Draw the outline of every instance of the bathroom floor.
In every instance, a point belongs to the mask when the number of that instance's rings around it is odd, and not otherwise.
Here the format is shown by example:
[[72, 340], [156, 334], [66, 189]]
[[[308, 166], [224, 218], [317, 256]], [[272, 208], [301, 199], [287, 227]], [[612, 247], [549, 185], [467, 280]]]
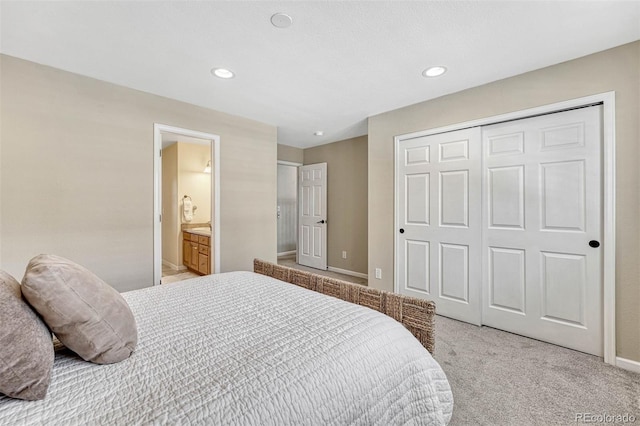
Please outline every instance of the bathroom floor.
[[161, 284], [168, 284], [193, 278], [199, 277], [199, 275], [187, 270], [179, 270], [177, 271], [163, 265], [162, 271], [162, 275]]

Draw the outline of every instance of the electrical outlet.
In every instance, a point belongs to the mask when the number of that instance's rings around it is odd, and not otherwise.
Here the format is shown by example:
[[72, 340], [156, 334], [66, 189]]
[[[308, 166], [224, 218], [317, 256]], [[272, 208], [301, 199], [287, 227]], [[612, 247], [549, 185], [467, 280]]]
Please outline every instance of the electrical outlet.
[[347, 259], [347, 253], [346, 251], [342, 251], [342, 259]]
[[382, 278], [381, 269], [382, 268], [376, 268], [375, 271], [375, 277], [376, 279], [380, 279]]

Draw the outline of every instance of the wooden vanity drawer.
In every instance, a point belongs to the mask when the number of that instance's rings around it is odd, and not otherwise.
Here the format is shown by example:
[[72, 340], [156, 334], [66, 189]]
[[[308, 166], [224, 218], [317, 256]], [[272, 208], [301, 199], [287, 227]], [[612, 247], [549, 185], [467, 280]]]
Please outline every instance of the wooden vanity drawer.
[[209, 256], [203, 254], [199, 254], [198, 269], [199, 272], [203, 274], [209, 274]]
[[209, 244], [209, 237], [205, 236], [198, 236], [198, 240], [199, 244], [203, 244], [208, 246]]
[[199, 244], [199, 253], [207, 255], [209, 255], [209, 247], [201, 244]]
[[191, 233], [190, 232], [191, 240], [191, 241], [196, 242], [198, 242], [199, 236], [197, 234]]

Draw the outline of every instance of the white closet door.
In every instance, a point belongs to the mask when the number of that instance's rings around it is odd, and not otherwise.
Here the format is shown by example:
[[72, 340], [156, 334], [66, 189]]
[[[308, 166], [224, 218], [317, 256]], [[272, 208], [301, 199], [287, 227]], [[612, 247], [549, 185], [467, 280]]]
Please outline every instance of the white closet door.
[[481, 133], [479, 127], [464, 130], [400, 141], [396, 149], [396, 192], [398, 200], [396, 239], [396, 280], [398, 291], [403, 294], [435, 301], [438, 314], [480, 325], [481, 316], [481, 166]]
[[603, 351], [602, 336], [602, 290], [601, 249], [595, 247], [601, 239], [601, 107], [591, 107], [483, 127], [482, 133], [484, 156], [483, 179], [483, 324], [601, 356]]

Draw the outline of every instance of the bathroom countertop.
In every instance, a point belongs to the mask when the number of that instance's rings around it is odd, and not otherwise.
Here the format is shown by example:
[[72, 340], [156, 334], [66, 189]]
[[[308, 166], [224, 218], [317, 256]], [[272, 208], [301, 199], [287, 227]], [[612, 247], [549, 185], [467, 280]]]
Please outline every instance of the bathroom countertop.
[[212, 233], [210, 229], [206, 228], [192, 228], [190, 229], [185, 229], [182, 231], [199, 235], [206, 236], [210, 237]]

